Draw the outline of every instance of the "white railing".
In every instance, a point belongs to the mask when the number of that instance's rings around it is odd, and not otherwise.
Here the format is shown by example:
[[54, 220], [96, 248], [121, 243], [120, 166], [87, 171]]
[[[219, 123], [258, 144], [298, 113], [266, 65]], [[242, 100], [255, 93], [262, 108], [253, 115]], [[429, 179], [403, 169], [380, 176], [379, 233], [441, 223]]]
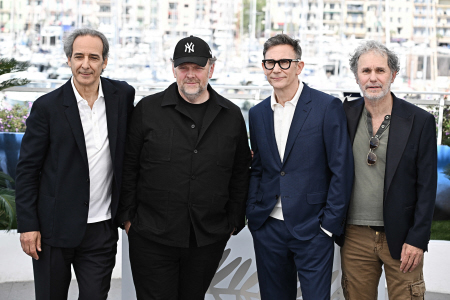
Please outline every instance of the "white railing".
[[[409, 91], [395, 90], [394, 93], [398, 96], [407, 100], [407, 101], [416, 105], [427, 106], [433, 106], [438, 107], [438, 125], [437, 142], [439, 146], [442, 141], [442, 130], [444, 117], [443, 115], [445, 106], [450, 106], [450, 93], [443, 92]], [[272, 86], [251, 86], [229, 85], [220, 85], [212, 84], [212, 87], [223, 96], [231, 100], [237, 100], [260, 101], [269, 96], [272, 90]], [[165, 82], [163, 83], [146, 84], [136, 83], [129, 83], [136, 88], [136, 102], [138, 102], [141, 98], [163, 90], [168, 87], [171, 83]], [[350, 100], [360, 96], [360, 92], [357, 88], [352, 90], [346, 89], [331, 89], [325, 88], [323, 89], [317, 88], [325, 93], [329, 93], [343, 100], [345, 95], [351, 94]], [[9, 92], [29, 92], [46, 94], [56, 88], [21, 87], [14, 87], [5, 90], [0, 93]], [[61, 80], [49, 80], [44, 82], [36, 82], [50, 84], [53, 86], [58, 86], [66, 82]]]

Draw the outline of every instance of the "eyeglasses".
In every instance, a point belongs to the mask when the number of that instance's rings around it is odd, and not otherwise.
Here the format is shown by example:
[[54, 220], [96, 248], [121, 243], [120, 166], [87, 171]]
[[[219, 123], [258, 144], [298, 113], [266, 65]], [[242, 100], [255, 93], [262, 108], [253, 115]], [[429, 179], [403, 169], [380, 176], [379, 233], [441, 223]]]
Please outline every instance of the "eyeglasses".
[[301, 60], [297, 59], [287, 59], [275, 60], [269, 59], [267, 61], [266, 59], [262, 60], [263, 63], [265, 68], [268, 70], [273, 70], [277, 62], [281, 69], [285, 70], [290, 68], [291, 64], [291, 62], [298, 62]]
[[376, 162], [377, 160], [377, 156], [373, 151], [378, 148], [380, 142], [378, 137], [376, 135], [369, 140], [369, 152], [367, 158], [367, 163], [369, 166], [373, 166]]

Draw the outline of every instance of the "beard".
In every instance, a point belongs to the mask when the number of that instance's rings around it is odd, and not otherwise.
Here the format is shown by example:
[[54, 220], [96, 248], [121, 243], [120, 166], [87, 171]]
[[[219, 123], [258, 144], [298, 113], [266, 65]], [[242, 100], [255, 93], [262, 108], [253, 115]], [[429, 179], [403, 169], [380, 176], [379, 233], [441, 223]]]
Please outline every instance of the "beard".
[[359, 87], [362, 92], [365, 99], [375, 102], [380, 100], [382, 99], [390, 92], [391, 82], [389, 81], [385, 86], [378, 84], [376, 86], [381, 87], [381, 91], [380, 92], [376, 94], [370, 93], [367, 90], [367, 88], [371, 86], [374, 86], [369, 84], [365, 86], [363, 86], [358, 82]]
[[206, 88], [206, 86], [201, 86], [201, 82], [197, 82], [199, 85], [198, 89], [195, 91], [189, 91], [185, 88], [184, 84], [180, 86], [180, 90], [182, 93], [190, 102], [194, 102], [203, 92]]

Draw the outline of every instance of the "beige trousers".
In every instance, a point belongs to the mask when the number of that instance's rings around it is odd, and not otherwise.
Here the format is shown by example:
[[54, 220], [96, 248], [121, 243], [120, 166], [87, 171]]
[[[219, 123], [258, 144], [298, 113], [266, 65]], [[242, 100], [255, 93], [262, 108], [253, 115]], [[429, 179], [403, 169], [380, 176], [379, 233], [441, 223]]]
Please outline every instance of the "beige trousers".
[[345, 300], [376, 300], [377, 298], [379, 280], [382, 273], [382, 266], [384, 265], [389, 298], [391, 300], [409, 300], [424, 299], [425, 285], [423, 278], [423, 261], [418, 265], [414, 271], [405, 273], [400, 272], [400, 260], [393, 259], [390, 254], [384, 232], [378, 232], [366, 226], [346, 225], [345, 242], [341, 250], [342, 284]]

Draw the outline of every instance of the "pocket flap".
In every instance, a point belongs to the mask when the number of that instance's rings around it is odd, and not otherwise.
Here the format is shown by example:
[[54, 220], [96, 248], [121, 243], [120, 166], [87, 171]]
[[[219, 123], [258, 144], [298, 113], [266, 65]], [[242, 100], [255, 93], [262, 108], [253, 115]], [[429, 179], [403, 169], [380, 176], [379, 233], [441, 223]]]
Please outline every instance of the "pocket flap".
[[412, 296], [417, 297], [422, 297], [426, 291], [425, 284], [424, 280], [420, 280], [411, 284], [411, 292]]
[[310, 204], [318, 204], [325, 203], [327, 199], [327, 191], [325, 192], [321, 192], [317, 193], [307, 194], [307, 203]]

